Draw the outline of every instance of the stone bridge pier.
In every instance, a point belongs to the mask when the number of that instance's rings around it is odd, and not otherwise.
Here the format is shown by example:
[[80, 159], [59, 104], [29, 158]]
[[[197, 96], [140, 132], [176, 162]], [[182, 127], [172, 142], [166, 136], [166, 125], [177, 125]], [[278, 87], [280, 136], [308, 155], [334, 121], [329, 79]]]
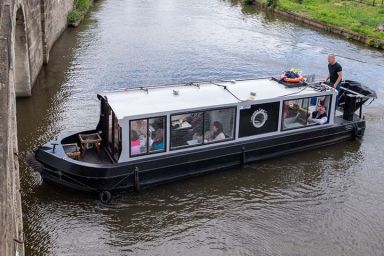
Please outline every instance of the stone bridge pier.
[[0, 0], [0, 256], [24, 255], [24, 236], [23, 232], [19, 174], [16, 114], [16, 97], [31, 97], [32, 87], [43, 65], [49, 62], [49, 53], [53, 45], [66, 27], [67, 21], [67, 15], [72, 8], [74, 0]]
[[43, 64], [47, 64], [49, 60], [49, 53], [54, 43], [64, 30], [66, 28], [68, 12], [72, 9], [74, 0], [3, 0], [2, 4], [7, 10], [9, 7], [11, 14], [11, 50], [14, 62], [13, 65], [15, 93], [17, 97], [27, 97], [31, 96], [31, 90]]

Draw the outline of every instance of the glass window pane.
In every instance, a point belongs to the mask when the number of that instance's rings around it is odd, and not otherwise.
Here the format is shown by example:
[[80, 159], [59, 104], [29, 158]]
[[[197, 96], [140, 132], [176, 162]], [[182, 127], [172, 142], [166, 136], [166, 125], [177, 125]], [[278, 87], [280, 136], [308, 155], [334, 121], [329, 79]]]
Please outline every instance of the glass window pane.
[[157, 118], [153, 118], [149, 119], [149, 150], [151, 153], [156, 152], [161, 152], [165, 151], [165, 130], [166, 132], [165, 125], [165, 117], [161, 117]]
[[309, 113], [308, 124], [310, 125], [323, 124], [328, 123], [329, 119], [328, 117], [329, 113], [330, 100], [330, 96], [321, 96], [319, 97], [315, 97], [311, 98], [311, 100], [309, 108]]
[[138, 120], [132, 121], [130, 123], [130, 149], [131, 155], [136, 155], [145, 154], [148, 152], [147, 145], [147, 138], [148, 138], [147, 134], [148, 130], [147, 119], [140, 119], [142, 120]]
[[118, 119], [114, 116], [114, 149], [114, 155], [115, 159], [119, 159], [118, 158], [120, 154], [120, 127], [118, 121]]
[[309, 115], [308, 111], [308, 107], [310, 100], [310, 98], [307, 98], [303, 99], [298, 99], [294, 100], [284, 101], [283, 118], [283, 122], [282, 126], [283, 130], [298, 128], [307, 126], [307, 122]]
[[111, 153], [112, 152], [113, 134], [113, 121], [112, 112], [109, 108], [108, 115], [108, 145], [110, 149]]
[[223, 109], [208, 111], [205, 112], [204, 119], [204, 142], [207, 143], [214, 142], [222, 140], [231, 139], [234, 137], [234, 130], [235, 108], [226, 108], [228, 109]]
[[202, 144], [203, 140], [203, 112], [197, 112], [193, 113], [175, 115], [171, 116], [171, 149], [190, 146]]

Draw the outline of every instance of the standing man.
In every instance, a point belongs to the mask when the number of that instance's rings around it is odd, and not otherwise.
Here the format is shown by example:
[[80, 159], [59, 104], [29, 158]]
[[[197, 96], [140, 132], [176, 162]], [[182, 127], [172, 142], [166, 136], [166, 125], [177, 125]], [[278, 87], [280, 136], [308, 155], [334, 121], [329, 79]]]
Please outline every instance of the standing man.
[[337, 86], [339, 86], [342, 79], [342, 68], [340, 64], [336, 62], [336, 58], [334, 54], [328, 54], [328, 68], [329, 72], [326, 82], [329, 80], [330, 85], [334, 87], [333, 88], [337, 89]]

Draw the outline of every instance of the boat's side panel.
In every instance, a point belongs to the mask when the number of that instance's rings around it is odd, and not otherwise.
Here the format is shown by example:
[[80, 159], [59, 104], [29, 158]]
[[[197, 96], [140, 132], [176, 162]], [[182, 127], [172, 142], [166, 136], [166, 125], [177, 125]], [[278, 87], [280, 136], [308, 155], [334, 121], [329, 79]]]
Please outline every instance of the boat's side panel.
[[175, 158], [165, 166], [159, 169], [153, 167], [156, 163], [147, 162], [141, 164], [143, 171], [139, 173], [140, 183], [146, 186], [172, 181], [178, 179], [210, 172], [261, 160], [280, 156], [337, 143], [351, 139], [354, 135], [352, 130], [341, 130], [335, 129], [334, 131], [324, 130], [320, 133], [312, 134], [310, 137], [308, 133], [298, 136], [293, 136], [262, 141], [249, 143], [215, 151], [212, 150], [195, 154], [180, 158]]
[[252, 140], [245, 142], [235, 142], [231, 144], [219, 145], [190, 152], [182, 152], [165, 156], [149, 158], [121, 164], [105, 166], [85, 165], [77, 161], [70, 161], [48, 154], [41, 150], [36, 153], [36, 158], [45, 165], [42, 174], [43, 179], [77, 189], [90, 191], [117, 190], [131, 190], [161, 184], [179, 179], [211, 172], [255, 161], [329, 145], [350, 139], [354, 137], [356, 127], [365, 128], [365, 121], [360, 121], [353, 123], [336, 125], [319, 129]]

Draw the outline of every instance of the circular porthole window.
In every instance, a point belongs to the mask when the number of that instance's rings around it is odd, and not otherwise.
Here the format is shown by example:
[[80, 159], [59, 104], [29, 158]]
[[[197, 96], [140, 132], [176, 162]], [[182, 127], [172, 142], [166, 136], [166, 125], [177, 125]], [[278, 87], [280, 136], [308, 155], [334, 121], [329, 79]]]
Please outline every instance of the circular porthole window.
[[266, 111], [263, 109], [258, 109], [253, 113], [251, 118], [251, 122], [255, 128], [260, 128], [264, 126], [268, 118], [268, 116], [267, 111]]

